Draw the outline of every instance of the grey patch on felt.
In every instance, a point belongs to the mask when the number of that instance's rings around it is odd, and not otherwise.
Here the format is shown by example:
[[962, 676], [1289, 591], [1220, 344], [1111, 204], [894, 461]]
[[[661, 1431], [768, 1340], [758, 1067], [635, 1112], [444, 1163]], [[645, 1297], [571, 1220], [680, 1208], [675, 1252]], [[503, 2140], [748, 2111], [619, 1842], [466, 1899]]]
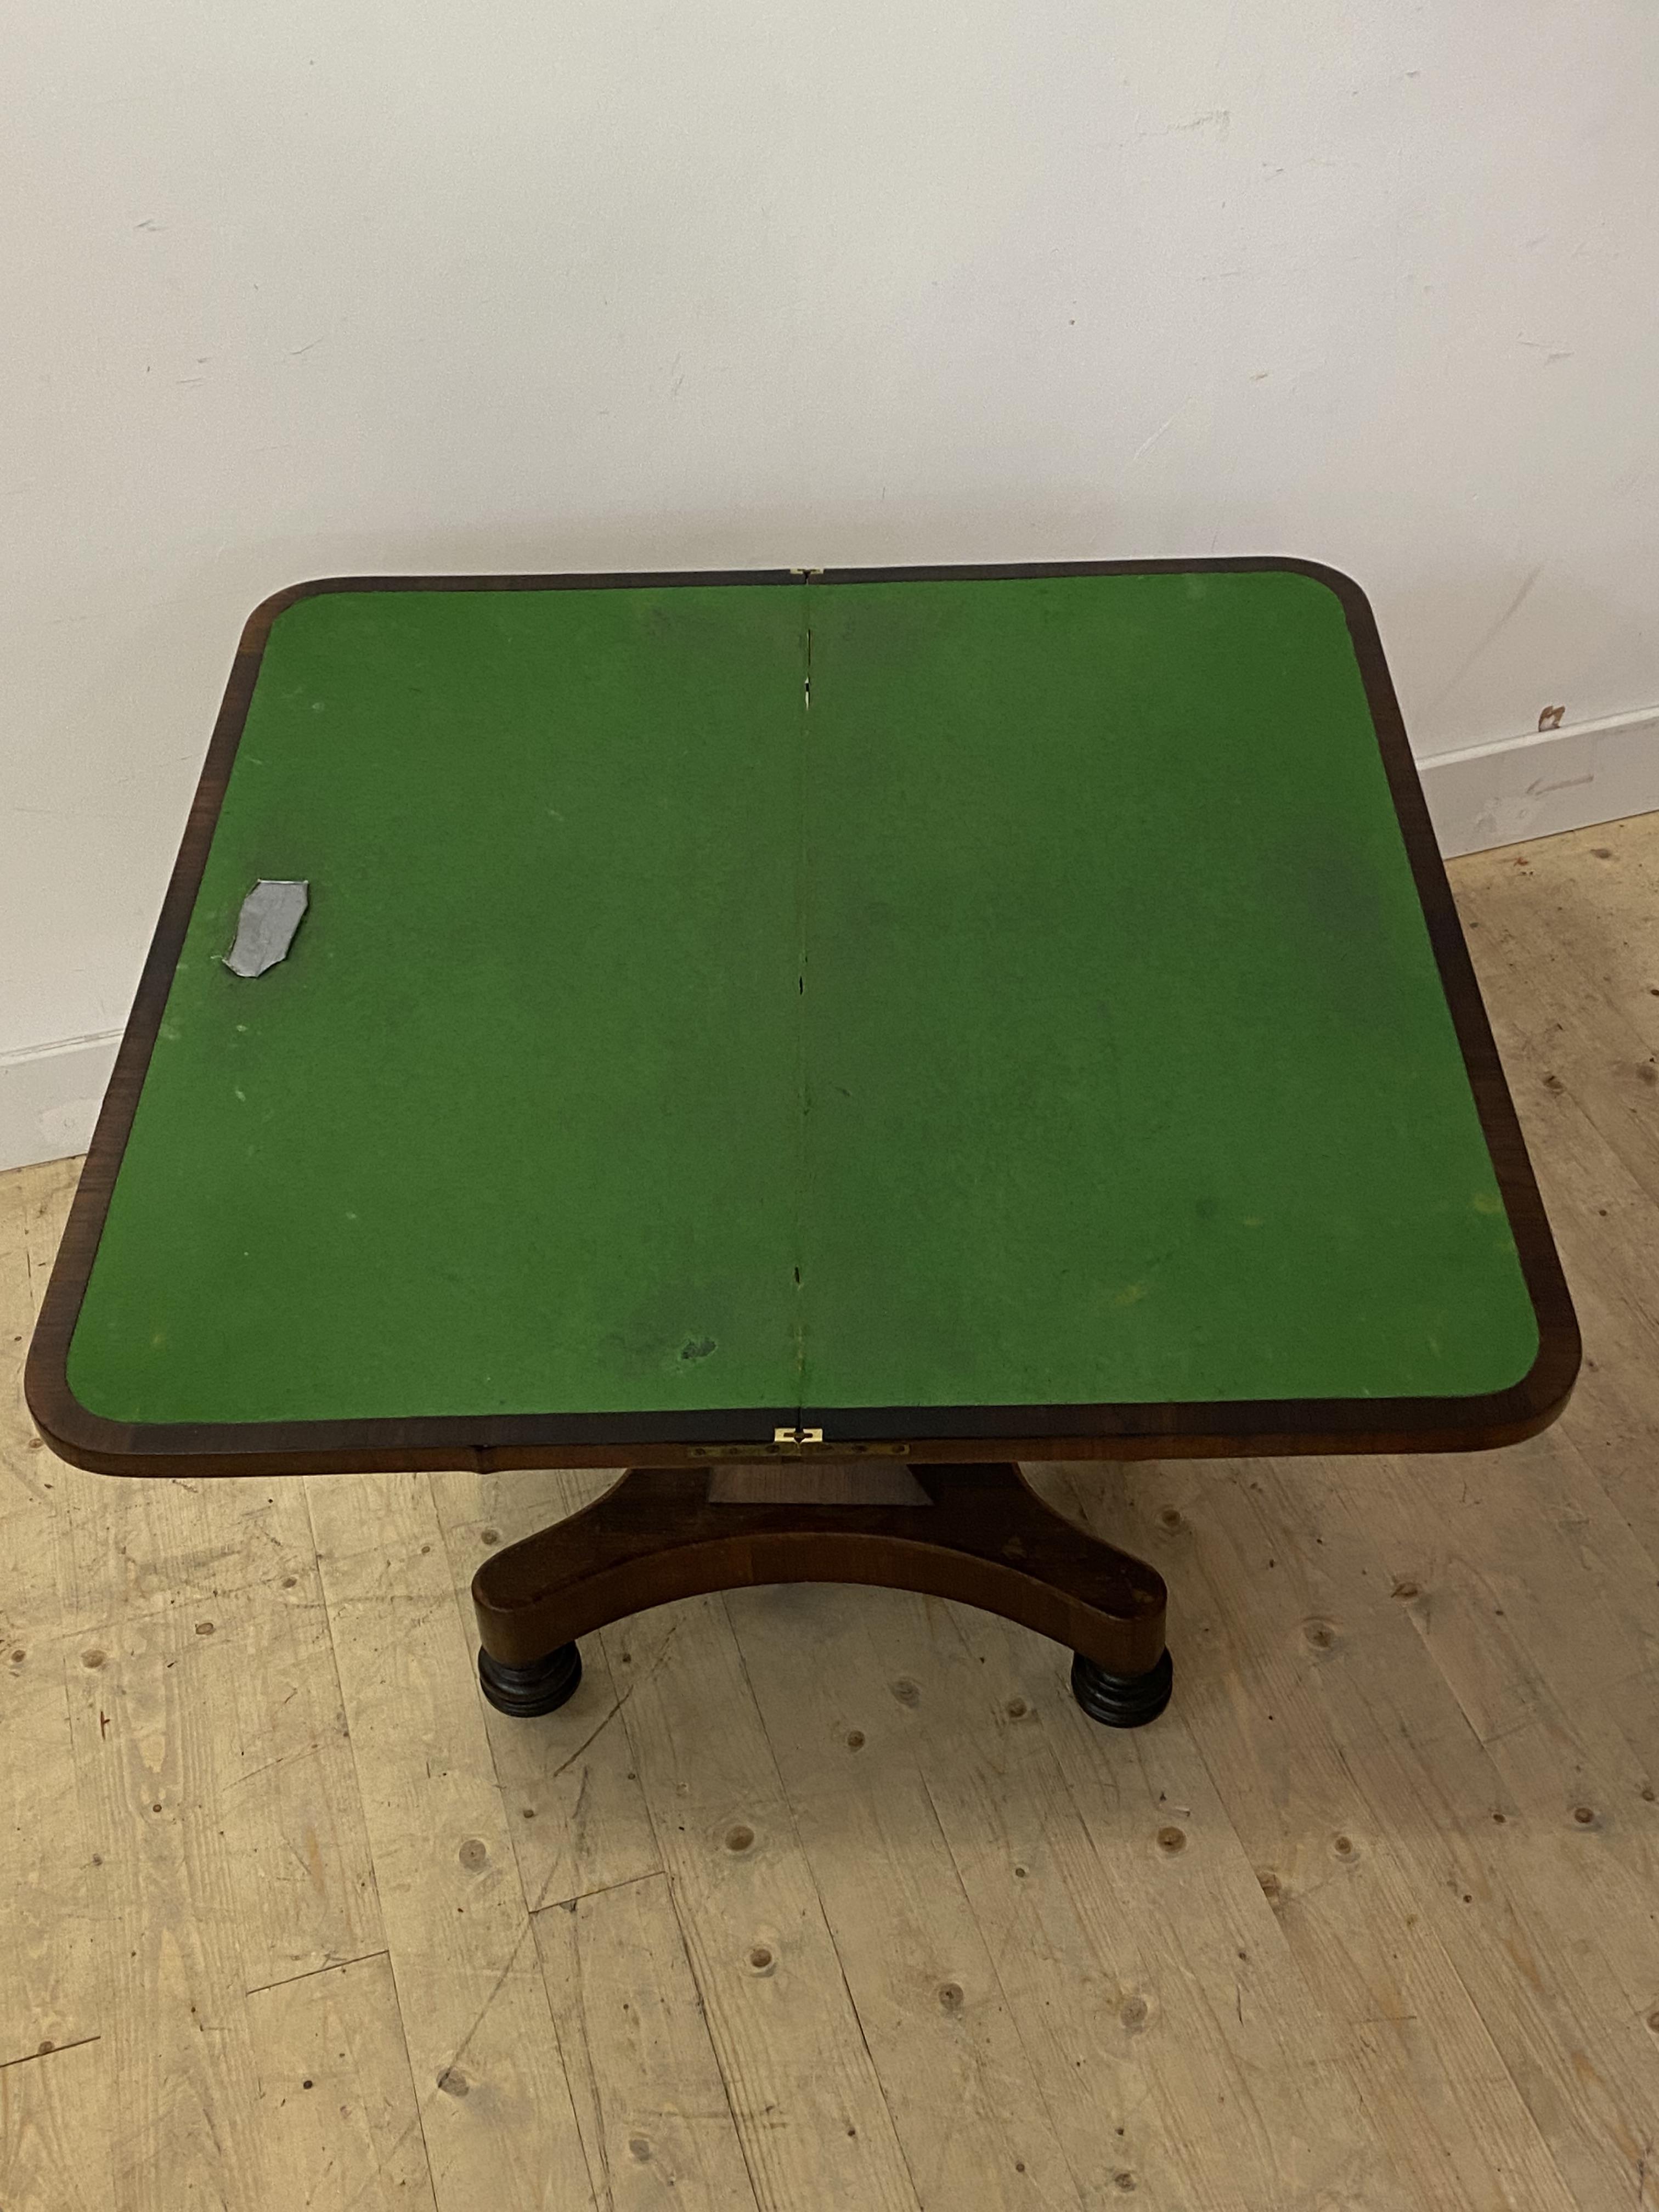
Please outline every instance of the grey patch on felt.
[[245, 898], [240, 914], [234, 945], [222, 962], [233, 973], [246, 978], [258, 977], [286, 957], [308, 902], [308, 883], [303, 880], [260, 879]]

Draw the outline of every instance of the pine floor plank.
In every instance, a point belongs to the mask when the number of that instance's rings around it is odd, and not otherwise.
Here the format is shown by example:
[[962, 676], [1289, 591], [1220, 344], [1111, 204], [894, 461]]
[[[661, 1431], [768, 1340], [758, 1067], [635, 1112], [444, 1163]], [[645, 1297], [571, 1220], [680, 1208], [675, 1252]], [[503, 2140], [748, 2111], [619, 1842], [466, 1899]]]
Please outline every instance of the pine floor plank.
[[884, 2086], [921, 2203], [1000, 2211], [1084, 2203], [1084, 2185], [1053, 2135], [1036, 2069], [1021, 2039], [915, 1760], [850, 1747], [841, 1706], [887, 1693], [870, 1628], [924, 1602], [902, 1593], [881, 1593], [876, 1605], [842, 1591], [800, 1586], [731, 1593], [726, 1602], [748, 1678], [753, 1686], [868, 2048]]
[[[1651, 1040], [1652, 1018], [1638, 1019], [1597, 985], [1595, 949], [1578, 933], [1563, 934], [1535, 884], [1526, 885], [1533, 896], [1486, 900], [1468, 937], [1486, 993], [1503, 1011], [1502, 1048], [1512, 1085], [1530, 1105], [1539, 1094], [1571, 1091], [1651, 1201], [1659, 1199], [1659, 1049]], [[1659, 934], [1659, 918], [1650, 918], [1649, 927]]]
[[497, 1525], [504, 1542], [580, 1510], [611, 1487], [623, 1470], [619, 1468], [537, 1468], [489, 1471], [444, 1470], [430, 1476], [434, 1510], [445, 1531], [463, 1527]]
[[[1659, 1678], [1640, 1635], [1625, 1636], [1618, 1613], [1598, 1601], [1611, 1574], [1611, 1557], [1580, 1524], [1569, 1535], [1556, 1518], [1563, 1449], [1547, 1437], [1493, 1464], [1474, 1468], [1468, 1494], [1452, 1489], [1435, 1462], [1395, 1462], [1390, 1480], [1361, 1501], [1321, 1462], [1312, 1480], [1327, 1550], [1355, 1558], [1376, 1545], [1405, 1611], [1533, 1838], [1534, 1885], [1558, 1931], [1602, 1960], [1634, 2014], [1659, 1990]], [[1650, 1612], [1659, 1612], [1651, 1563], [1638, 1563]], [[1578, 1632], [1562, 1634], [1564, 1614]]]
[[1451, 875], [1479, 939], [1490, 927], [1510, 932], [1537, 926], [1573, 963], [1597, 994], [1653, 1052], [1659, 1049], [1659, 829], [1650, 814], [1532, 844], [1468, 856], [1455, 864]]
[[1153, 2052], [1164, 2127], [1182, 2136], [1194, 2187], [1224, 2203], [1346, 2204], [1404, 2208], [1417, 2202], [1396, 2145], [1379, 2130], [1365, 2102], [1350, 2051], [1278, 1933], [1251, 1863], [1183, 1721], [1139, 1744], [1105, 1740], [1054, 1679], [1052, 1664], [1028, 1638], [965, 1615], [969, 1651], [989, 1661], [987, 1686], [1025, 1697], [1041, 1714], [1045, 1754], [1054, 1759], [1090, 1850], [1111, 1898], [1094, 1909], [1116, 1921], [1132, 1948], [1154, 2018], [1164, 2027], [1169, 2050]]
[[76, 2044], [97, 2033], [102, 2015], [93, 1875], [76, 1790], [76, 1766], [58, 1620], [53, 1532], [51, 1509], [31, 1504], [0, 1521], [0, 2065], [30, 2056], [46, 2044]]
[[258, 2143], [257, 2084], [246, 2016], [240, 1932], [246, 1895], [242, 1872], [227, 1848], [217, 1808], [234, 1745], [220, 1653], [164, 1615], [136, 1620], [105, 1638], [95, 1668], [71, 1662], [69, 1675], [78, 1783], [97, 1881], [102, 1959], [101, 2030], [109, 2064], [111, 2152], [117, 2203], [127, 2212], [197, 2203], [258, 2212], [265, 2201]]
[[109, 2157], [107, 2051], [95, 2039], [0, 2068], [0, 2205], [8, 2212], [112, 2212], [116, 2204]]
[[1259, 1479], [1259, 1462], [1107, 1473], [1073, 1469], [1073, 1498], [1085, 1522], [1153, 1557], [1171, 1583], [1182, 1711], [1248, 1854], [1286, 1945], [1351, 2056], [1360, 2087], [1417, 2202], [1434, 2205], [1562, 2207], [1570, 2198], [1480, 2014], [1418, 1905], [1415, 1874], [1367, 1796], [1344, 1738], [1305, 1698], [1303, 1679], [1331, 1626], [1318, 1615], [1261, 1624], [1261, 1587], [1276, 1595], [1277, 1556], [1266, 1546], [1240, 1549], [1210, 1508], [1235, 1483]]
[[[1015, 1720], [987, 1699], [949, 1607], [902, 1593], [801, 1588], [745, 1593], [731, 1607], [857, 2002], [926, 2204], [951, 2199], [937, 2185], [947, 2175], [966, 2205], [1122, 2199], [1162, 2207], [1188, 2201], [1182, 2150], [1162, 2124], [1149, 2056], [1147, 1998], [1127, 1946], [1105, 1937], [1077, 1894], [1081, 1830], [1055, 1775], [1047, 1798], [1012, 1771], [1004, 1731], [1032, 1724], [1029, 1708]], [[959, 2125], [976, 2154], [963, 2179], [939, 2132]], [[1065, 2166], [1030, 2154], [1048, 2137]], [[982, 1725], [951, 1702], [964, 1691]]]
[[[1492, 2168], [1515, 2200], [1547, 2200], [1557, 2174], [1576, 2203], [1601, 2206], [1627, 2201], [1641, 2145], [1636, 2121], [1651, 2093], [1615, 1978], [1562, 1933], [1559, 1900], [1538, 1876], [1518, 1810], [1367, 1547], [1352, 1558], [1325, 1526], [1305, 1462], [1131, 1474], [1115, 1521], [1149, 1549], [1158, 1512], [1181, 1512], [1182, 1545], [1165, 1551], [1166, 1572], [1197, 1591], [1181, 1613], [1200, 1626], [1185, 1643], [1199, 1666], [1237, 1685], [1224, 1702], [1194, 1685], [1185, 1711], [1236, 1823], [1251, 1843], [1278, 1908], [1287, 1918], [1330, 1881], [1333, 1844], [1285, 1822], [1304, 1770], [1322, 1761], [1345, 1771], [1355, 1787], [1345, 1863], [1387, 1849], [1399, 1863], [1409, 1895], [1407, 1934], [1427, 1933], [1469, 1996], [1480, 2024], [1440, 2011], [1466, 2057], [1449, 2057], [1453, 2078], [1487, 2081], [1490, 2121], [1502, 2120], [1501, 2086], [1491, 2076], [1489, 2045], [1519, 2093], [1491, 2151]], [[1466, 2094], [1462, 2100], [1473, 2124], [1480, 2109]]]
[[[604, 1639], [590, 1636], [582, 1643], [582, 1680], [574, 1698], [556, 1712], [528, 1721], [483, 1710], [526, 1897], [532, 1911], [659, 1872], [660, 1855], [621, 1711], [623, 1692], [612, 1675]], [[459, 1479], [484, 1488], [493, 1518], [451, 1522], [445, 1534], [463, 1638], [476, 1648], [477, 1626], [469, 1589], [472, 1575], [492, 1550], [564, 1517], [611, 1484], [612, 1474], [593, 1481], [585, 1474], [564, 1473], [562, 1485], [509, 1486], [501, 1477]]]
[[645, 2212], [670, 2200], [682, 2212], [755, 2212], [755, 2197], [665, 1878], [650, 1875], [537, 1913], [537, 1937], [568, 2069], [592, 2086], [586, 2142], [605, 2212]]
[[383, 1948], [385, 1939], [374, 1865], [315, 1559], [308, 1552], [290, 1556], [288, 1571], [266, 1585], [247, 1639], [248, 1661], [232, 1669], [237, 1763], [223, 1785], [220, 1807], [227, 1842], [246, 1874], [249, 1893], [241, 1936], [245, 1987], [254, 1990], [366, 1956]]
[[[1038, 2068], [1049, 2118], [1080, 2177], [1139, 2189], [1150, 2203], [1216, 2206], [1347, 2203], [1363, 2182], [1370, 2204], [1403, 2203], [1389, 2161], [1318, 2024], [1316, 2006], [1285, 1956], [1252, 1871], [1178, 1726], [1127, 1739], [1085, 1722], [1071, 1698], [1063, 1657], [1041, 1639], [966, 1608], [929, 1606], [883, 1620], [882, 1654], [900, 1670], [887, 1684], [866, 1675], [848, 1708], [861, 1734], [882, 1729], [881, 1705], [896, 1707], [937, 1814], [1020, 2024], [1067, 2021], [1063, 2045]], [[823, 1673], [839, 1677], [844, 1645]]]
[[761, 2212], [842, 2203], [879, 2212], [915, 2212], [918, 2203], [759, 1716], [720, 1599], [658, 1607], [604, 1632], [614, 1677], [624, 1685], [624, 1717]]
[[591, 2186], [476, 1689], [472, 1652], [462, 1634], [442, 1534], [425, 1480], [411, 1477], [314, 1478], [307, 1484], [386, 1937], [439, 2212], [495, 2211], [503, 2204], [562, 2212], [590, 2202]]
[[0, 1523], [28, 1509], [47, 1507], [50, 1497], [40, 1486], [46, 1447], [33, 1428], [22, 1393], [23, 1365], [37, 1309], [31, 1283], [26, 1222], [30, 1170], [0, 1174]]
[[1364, 1543], [1375, 1550], [1407, 1610], [1480, 1741], [1489, 1747], [1518, 1726], [1549, 1717], [1610, 1745], [1620, 1725], [1638, 1730], [1649, 1760], [1659, 1765], [1659, 1571], [1600, 1489], [1566, 1427], [1559, 1429], [1493, 1459], [1392, 1460], [1384, 1481], [1358, 1488], [1331, 1463], [1317, 1462], [1310, 1480], [1321, 1509], [1363, 1523]]
[[267, 2177], [267, 2204], [302, 2212], [434, 2212], [434, 2201], [416, 2096], [390, 1966], [383, 1954], [312, 1973], [254, 1995], [248, 2006], [260, 2103], [261, 2149]]
[[251, 1874], [238, 1932], [245, 1989], [262, 1987], [383, 1948], [374, 1879], [303, 1490], [297, 1483], [150, 1481], [84, 1476], [67, 1505], [72, 1574], [63, 1611], [69, 1674], [96, 1666], [125, 1632], [148, 1624], [185, 1650], [207, 1649], [222, 1662], [201, 1676], [223, 1700], [216, 1716], [218, 1814], [228, 1849]]
[[71, 1632], [89, 1632], [120, 1619], [175, 1613], [224, 1625], [241, 1622], [263, 1608], [265, 1594], [312, 1553], [304, 1495], [295, 1482], [93, 1476], [71, 1468], [61, 1512], [68, 1536], [61, 1625]]
[[[1563, 2174], [1584, 2203], [1626, 2202], [1638, 2189], [1652, 2116], [1659, 2113], [1659, 2051], [1642, 2021], [1655, 1985], [1653, 1912], [1626, 1911], [1611, 1942], [1604, 1900], [1630, 1894], [1601, 1838], [1585, 1835], [1572, 1818], [1572, 1778], [1565, 1766], [1502, 1755], [1505, 1736], [1482, 1747], [1462, 1711], [1437, 1729], [1429, 1698], [1456, 1696], [1376, 1563], [1376, 1499], [1369, 1500], [1363, 1539], [1356, 1544], [1345, 1515], [1325, 1511], [1316, 1490], [1287, 1469], [1264, 1470], [1253, 1499], [1267, 1534], [1281, 1555], [1282, 1589], [1304, 1593], [1308, 1612], [1334, 1616], [1344, 1605], [1355, 1630], [1386, 1644], [1394, 1663], [1358, 1669], [1347, 1659], [1354, 1638], [1340, 1634], [1319, 1663], [1345, 1742], [1367, 1747], [1377, 1797], [1414, 1856], [1418, 1902], [1475, 2001]], [[1510, 1480], [1524, 1483], [1524, 1467], [1512, 1458]], [[1413, 1644], [1431, 1664], [1416, 1664]]]
[[81, 1163], [72, 1159], [0, 1174], [0, 1519], [32, 1504], [50, 1513], [65, 1497], [64, 1477], [72, 1485], [81, 1478], [54, 1456], [35, 1430], [23, 1395], [23, 1371], [27, 1351]]

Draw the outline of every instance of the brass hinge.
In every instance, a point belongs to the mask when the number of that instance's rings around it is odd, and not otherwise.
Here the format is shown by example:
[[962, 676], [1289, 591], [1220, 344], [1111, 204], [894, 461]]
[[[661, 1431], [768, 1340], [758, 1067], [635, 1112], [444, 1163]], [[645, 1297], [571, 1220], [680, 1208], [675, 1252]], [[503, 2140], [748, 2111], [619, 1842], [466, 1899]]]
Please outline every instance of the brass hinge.
[[821, 1428], [777, 1428], [770, 1443], [754, 1443], [691, 1445], [686, 1448], [688, 1457], [696, 1460], [724, 1460], [751, 1462], [782, 1457], [824, 1456], [843, 1461], [869, 1457], [908, 1457], [910, 1446], [906, 1443], [826, 1443]]

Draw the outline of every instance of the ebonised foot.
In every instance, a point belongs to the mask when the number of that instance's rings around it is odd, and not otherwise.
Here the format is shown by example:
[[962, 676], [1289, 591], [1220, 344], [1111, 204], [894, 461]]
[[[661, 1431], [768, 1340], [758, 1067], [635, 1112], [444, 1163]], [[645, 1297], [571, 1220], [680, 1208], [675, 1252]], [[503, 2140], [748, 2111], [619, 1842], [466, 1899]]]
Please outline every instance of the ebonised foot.
[[1159, 1717], [1170, 1700], [1173, 1676], [1172, 1662], [1167, 1648], [1151, 1668], [1143, 1673], [1127, 1676], [1109, 1673], [1080, 1653], [1074, 1655], [1071, 1680], [1078, 1704], [1090, 1717], [1106, 1725], [1126, 1729], [1144, 1726]]
[[581, 1680], [581, 1662], [575, 1641], [562, 1644], [530, 1666], [516, 1667], [499, 1662], [481, 1649], [478, 1656], [478, 1673], [484, 1697], [495, 1709], [514, 1717], [534, 1717], [551, 1712], [564, 1705], [574, 1693]]

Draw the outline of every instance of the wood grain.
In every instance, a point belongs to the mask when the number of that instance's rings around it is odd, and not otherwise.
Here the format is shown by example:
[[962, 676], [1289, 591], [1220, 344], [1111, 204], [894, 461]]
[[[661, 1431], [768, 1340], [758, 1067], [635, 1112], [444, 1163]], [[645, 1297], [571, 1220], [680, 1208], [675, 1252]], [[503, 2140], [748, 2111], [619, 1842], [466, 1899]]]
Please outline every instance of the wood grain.
[[591, 2091], [585, 2137], [590, 2166], [608, 2212], [646, 2212], [669, 2199], [683, 2212], [754, 2212], [756, 2201], [665, 1879], [657, 1875], [624, 1883], [536, 1914], [538, 1941], [564, 2052], [580, 2055], [580, 2071]]
[[22, 1396], [24, 1357], [34, 1321], [24, 1226], [25, 1182], [20, 1172], [0, 1175], [0, 1520], [43, 1502], [26, 1476], [40, 1442]]
[[[920, 1466], [895, 1504], [891, 1481], [876, 1470], [876, 1502], [713, 1498], [707, 1472], [635, 1469], [583, 1512], [485, 1556], [471, 1585], [481, 1642], [490, 1661], [523, 1668], [599, 1628], [668, 1601], [763, 1583], [831, 1581], [927, 1591], [1006, 1613], [1121, 1678], [1149, 1675], [1164, 1655], [1164, 1587], [1153, 1569], [1051, 1512], [1011, 1463]], [[850, 1471], [854, 1491], [872, 1480], [863, 1467]]]
[[[843, 1910], [856, 1911], [862, 1859], [836, 1860], [834, 1830], [812, 1818], [811, 1806], [843, 1790], [883, 1806], [894, 1778], [902, 1802], [921, 1776], [935, 1826], [948, 1851], [948, 1876], [933, 1852], [921, 1862], [933, 1879], [960, 1887], [1038, 2087], [1030, 2122], [1048, 2130], [1091, 2205], [1121, 2194], [1160, 2206], [1208, 2203], [1202, 2163], [1184, 2164], [1185, 2125], [1171, 2124], [1157, 2094], [1157, 2050], [1143, 1975], [1119, 1929], [1102, 1927], [1109, 1900], [1052, 1760], [1027, 1765], [1025, 1737], [1037, 1726], [1037, 1707], [1026, 1695], [998, 1695], [965, 1651], [957, 1614], [949, 1606], [896, 1592], [854, 1598], [843, 1590], [803, 1590], [727, 1599], [749, 1646], [763, 1624], [769, 1635], [751, 1662], [757, 1681], [775, 1664], [783, 1674], [761, 1687], [781, 1759], [809, 1810], [805, 1826], [820, 1878]], [[902, 1899], [908, 1921], [949, 1926], [951, 1905], [928, 1893]], [[808, 1632], [787, 1647], [762, 1615], [774, 1607], [798, 1612]], [[1068, 1696], [1062, 1660], [1049, 1650], [1043, 1697]]]
[[1164, 2201], [1226, 2203], [1342, 2202], [1364, 2182], [1369, 2203], [1405, 2206], [1392, 2163], [1341, 2069], [1329, 2065], [1310, 1995], [1274, 1940], [1270, 1912], [1180, 1722], [1125, 1737], [1097, 1729], [1077, 1711], [1056, 1654], [1036, 1638], [967, 1609], [948, 1606], [884, 1624], [883, 1653], [902, 1667], [890, 1681], [863, 1672], [848, 1715], [868, 1738], [885, 1705], [921, 1766], [929, 1798], [1000, 1971], [1013, 1977], [1015, 2017], [1026, 2023], [1048, 2014], [1063, 2021], [1069, 2062], [1041, 2069], [1052, 2124], [1086, 2178], [1085, 2147], [1108, 2112], [1122, 2170]]
[[248, 2007], [260, 2102], [261, 2143], [270, 2206], [305, 2207], [307, 2212], [434, 2212], [434, 2199], [415, 2091], [390, 1965], [383, 1954], [299, 1978], [251, 1996]]
[[[1495, 2176], [1506, 2204], [1560, 2207], [1567, 2199], [1538, 2130], [1480, 2014], [1424, 1911], [1418, 1893], [1420, 1870], [1366, 1784], [1370, 1730], [1353, 1741], [1321, 1698], [1330, 1680], [1314, 1663], [1339, 1648], [1346, 1619], [1282, 1590], [1280, 1554], [1247, 1516], [1227, 1517], [1238, 1490], [1261, 1478], [1243, 1467], [1184, 1470], [1109, 1507], [1112, 1526], [1139, 1526], [1160, 1549], [1186, 1621], [1183, 1713], [1280, 1935], [1373, 2111], [1415, 2113], [1413, 2128], [1390, 2128], [1388, 2142], [1416, 2200], [1436, 2206], [1481, 2205]], [[1108, 1517], [1086, 1477], [1073, 1473], [1083, 1510]], [[1429, 1724], [1440, 1731], [1455, 1717], [1441, 1704]]]
[[61, 1522], [46, 1492], [41, 1503], [28, 1500], [0, 1517], [0, 1734], [6, 1749], [0, 1768], [0, 1854], [6, 1868], [0, 1898], [0, 2064], [27, 2057], [46, 2045], [78, 2042], [95, 2033], [98, 2017], [95, 1912], [88, 1848], [81, 1821], [61, 1643]]
[[58, 1196], [66, 1182], [72, 1189], [74, 1162], [52, 1164], [50, 1182], [40, 1169], [0, 1176], [0, 1520], [29, 1506], [50, 1505], [53, 1468], [59, 1464], [45, 1445], [29, 1415], [22, 1394], [25, 1358], [49, 1268]]
[[0, 2204], [9, 2212], [105, 2212], [112, 2203], [108, 2126], [108, 2056], [98, 2039], [0, 2068]]
[[[1567, 873], [1537, 863], [1532, 848], [1480, 857], [1467, 872], [1481, 892], [1471, 947], [1481, 980], [1492, 985], [1504, 1012], [1503, 1046], [1521, 1100], [1536, 1103], [1536, 1086], [1556, 1091], [1569, 1087], [1650, 1199], [1659, 1199], [1659, 998], [1654, 996], [1650, 970], [1659, 969], [1655, 880], [1639, 863], [1645, 846], [1615, 826], [1580, 850], [1589, 864]], [[1622, 861], [1620, 846], [1630, 848], [1636, 866]]]
[[436, 1514], [422, 1480], [368, 1476], [315, 1485], [310, 1503], [387, 1942], [439, 2212], [510, 2204], [559, 2212], [587, 2202], [591, 2187], [552, 2022]]
[[197, 2202], [258, 2212], [266, 2200], [258, 2148], [257, 2079], [246, 2012], [240, 1934], [246, 1894], [239, 1869], [227, 1847], [217, 1810], [235, 1745], [222, 1686], [214, 1680], [222, 1654], [164, 1614], [124, 1623], [97, 1648], [98, 1664], [70, 1667], [71, 1719], [82, 1813], [94, 1865], [103, 1970], [100, 2027], [109, 2063], [111, 2154], [117, 2203], [143, 2212]]
[[[933, 1722], [937, 1669], [919, 1658], [908, 1672], [894, 1654], [928, 1645], [930, 1622], [954, 1638], [944, 1606], [905, 1593], [883, 1592], [873, 1604], [843, 1589], [809, 1586], [735, 1592], [726, 1601], [863, 2031], [887, 2093], [907, 2164], [923, 2204], [975, 2202], [1005, 2209], [1089, 2204], [1096, 2197], [1092, 2156], [1079, 2159], [1052, 2123], [1044, 2051], [1029, 2051], [959, 1871], [911, 1738]], [[961, 1758], [961, 1737], [947, 1729], [946, 1759]]]
[[842, 2201], [883, 2212], [915, 2212], [918, 2202], [782, 1786], [719, 1598], [663, 1607], [605, 1633], [614, 1677], [624, 1686], [624, 1716], [750, 2174], [762, 2209]]
[[192, 1686], [213, 1699], [216, 1816], [224, 1849], [246, 1873], [236, 1929], [244, 1989], [258, 1988], [376, 1950], [383, 1944], [373, 1871], [304, 1495], [299, 1486], [141, 1481], [103, 1477], [68, 1500], [64, 1662], [72, 1682], [131, 1635], [145, 1632], [191, 1660]]
[[[1438, 1949], [1479, 2014], [1480, 2033], [1462, 2058], [1441, 2039], [1446, 2074], [1468, 2084], [1458, 2103], [1471, 2122], [1481, 2111], [1472, 2081], [1492, 2076], [1486, 2046], [1495, 2051], [1527, 2112], [1523, 2124], [1510, 2099], [1487, 2099], [1491, 2166], [1514, 2192], [1552, 2186], [1551, 2165], [1576, 2202], [1634, 2193], [1644, 2137], [1642, 2118], [1659, 2083], [1629, 2000], [1603, 1958], [1571, 1940], [1557, 1869], [1539, 1869], [1536, 1833], [1483, 1751], [1370, 1550], [1356, 1559], [1299, 1480], [1271, 1468], [1217, 1480], [1181, 1510], [1193, 1548], [1211, 1553], [1204, 1579], [1213, 1626], [1229, 1640], [1217, 1656], [1240, 1687], [1223, 1727], [1191, 1723], [1240, 1820], [1253, 1801], [1262, 1825], [1251, 1836], [1278, 1910], [1287, 1914], [1329, 1881], [1331, 1861], [1360, 1858], [1381, 1844], [1396, 1854], [1410, 1897], [1409, 1921]], [[1322, 1739], [1356, 1789], [1346, 1854], [1317, 1834], [1274, 1835], [1263, 1817]], [[1236, 1595], [1247, 1578], [1252, 1593], [1246, 1608]]]

